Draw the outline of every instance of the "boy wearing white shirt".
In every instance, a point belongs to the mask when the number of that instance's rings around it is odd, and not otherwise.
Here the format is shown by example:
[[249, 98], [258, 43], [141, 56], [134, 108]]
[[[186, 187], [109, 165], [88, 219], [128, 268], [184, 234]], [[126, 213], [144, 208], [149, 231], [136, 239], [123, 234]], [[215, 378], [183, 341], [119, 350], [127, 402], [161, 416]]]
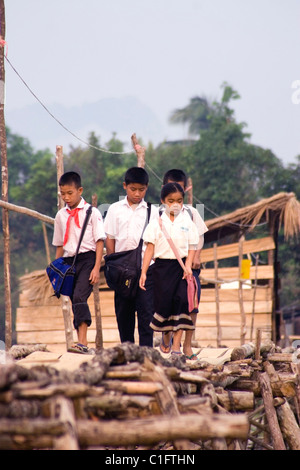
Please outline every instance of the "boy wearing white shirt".
[[[106, 245], [107, 254], [135, 249], [138, 245], [142, 236], [148, 214], [148, 206], [144, 199], [148, 188], [149, 178], [147, 173], [143, 168], [133, 167], [126, 171], [123, 187], [126, 192], [126, 196], [123, 200], [116, 202], [109, 207], [105, 220], [104, 225], [107, 238]], [[154, 312], [153, 301], [153, 290], [152, 269], [150, 266], [147, 287], [147, 291], [138, 289], [135, 299], [127, 299], [123, 297], [115, 290], [115, 310], [121, 342], [128, 341], [134, 343], [135, 317], [135, 312], [137, 312], [138, 322], [139, 342], [140, 346], [153, 346], [153, 332], [150, 327], [150, 323]], [[151, 205], [150, 221], [158, 216], [158, 209]], [[143, 252], [146, 250], [143, 246]]]
[[[78, 335], [78, 343], [72, 346], [68, 351], [84, 354], [89, 352], [87, 345], [87, 330], [91, 323], [91, 315], [87, 301], [93, 289], [93, 285], [98, 283], [100, 279], [100, 271], [105, 235], [102, 217], [98, 209], [93, 208], [83, 239], [81, 243], [79, 253], [76, 259], [75, 267], [76, 271], [74, 283], [74, 290], [71, 299], [74, 318], [74, 327], [77, 331]], [[61, 196], [67, 206], [59, 210], [55, 218], [53, 241], [53, 245], [56, 246], [56, 258], [64, 257], [67, 263], [71, 265], [75, 255], [82, 228], [86, 215], [87, 210], [89, 206], [82, 197], [83, 189], [81, 185], [81, 179], [79, 174], [75, 172], [66, 172], [60, 179], [59, 184]]]

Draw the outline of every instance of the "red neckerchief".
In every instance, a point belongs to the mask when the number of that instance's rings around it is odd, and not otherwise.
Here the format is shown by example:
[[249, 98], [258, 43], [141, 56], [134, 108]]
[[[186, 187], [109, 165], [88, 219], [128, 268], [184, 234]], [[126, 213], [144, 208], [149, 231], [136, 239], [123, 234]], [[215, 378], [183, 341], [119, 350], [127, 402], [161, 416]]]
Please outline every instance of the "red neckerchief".
[[74, 217], [74, 220], [77, 227], [80, 228], [79, 219], [79, 214], [78, 214], [81, 209], [80, 208], [76, 208], [72, 210], [67, 209], [67, 212], [70, 214], [68, 220], [67, 219], [66, 231], [64, 239], [64, 245], [66, 245], [67, 241], [68, 241], [70, 225], [72, 217]]

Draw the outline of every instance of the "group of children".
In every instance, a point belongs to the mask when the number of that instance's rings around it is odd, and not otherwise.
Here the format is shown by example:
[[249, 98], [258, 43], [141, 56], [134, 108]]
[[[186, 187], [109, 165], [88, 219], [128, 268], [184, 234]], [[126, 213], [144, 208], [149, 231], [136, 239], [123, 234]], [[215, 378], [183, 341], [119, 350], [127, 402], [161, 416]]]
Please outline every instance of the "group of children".
[[[192, 207], [184, 205], [184, 196], [187, 185], [187, 177], [183, 171], [175, 169], [168, 171], [164, 176], [161, 192], [161, 206], [151, 205], [149, 223], [145, 225], [149, 212], [145, 198], [149, 182], [148, 174], [142, 167], [132, 167], [126, 171], [123, 187], [127, 196], [109, 207], [104, 222], [98, 209], [93, 208], [76, 262], [76, 269], [74, 291], [71, 299], [74, 318], [74, 327], [77, 331], [78, 342], [72, 345], [69, 351], [85, 354], [89, 352], [87, 340], [87, 331], [91, 323], [91, 315], [87, 301], [95, 284], [99, 283], [101, 261], [105, 242], [107, 254], [135, 249], [143, 238], [143, 247], [140, 267], [141, 273], [136, 296], [128, 300], [115, 291], [114, 300], [115, 310], [121, 342], [134, 342], [135, 322], [135, 315], [137, 312], [139, 340], [140, 346], [153, 346], [153, 331], [162, 333], [160, 348], [162, 353], [179, 355], [184, 354], [189, 361], [197, 359], [192, 349], [192, 337], [195, 327], [198, 308], [189, 312], [186, 278], [193, 275], [198, 286], [198, 305], [200, 300], [200, 254], [204, 239], [204, 233], [208, 230], [198, 211]], [[56, 258], [64, 256], [70, 263], [75, 254], [88, 205], [82, 196], [83, 191], [80, 175], [74, 172], [68, 172], [63, 175], [59, 182], [61, 196], [66, 206], [56, 214], [54, 229], [53, 244], [56, 248]], [[184, 271], [179, 263], [175, 254], [169, 243], [168, 238], [172, 239], [185, 266]], [[185, 330], [185, 337], [181, 351], [182, 336]]]

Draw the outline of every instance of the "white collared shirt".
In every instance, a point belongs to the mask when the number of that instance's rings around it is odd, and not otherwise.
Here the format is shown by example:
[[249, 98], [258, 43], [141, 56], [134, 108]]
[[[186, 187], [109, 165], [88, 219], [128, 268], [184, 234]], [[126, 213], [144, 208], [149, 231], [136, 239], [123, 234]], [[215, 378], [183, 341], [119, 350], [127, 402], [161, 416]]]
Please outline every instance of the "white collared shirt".
[[[179, 214], [175, 218], [173, 222], [170, 219], [167, 214], [163, 211], [161, 218], [167, 232], [172, 239], [178, 249], [179, 255], [183, 258], [188, 255], [188, 251], [192, 249], [196, 250], [199, 241], [199, 237], [197, 228], [186, 210], [181, 210]], [[154, 251], [154, 258], [171, 259], [176, 259], [176, 256], [169, 244], [159, 225], [159, 221], [157, 219], [150, 222], [145, 231], [144, 238], [145, 243], [151, 243], [155, 246]]]
[[[85, 218], [87, 210], [90, 207], [82, 197], [78, 207], [80, 210], [78, 214], [79, 216], [79, 222], [80, 228], [76, 225], [73, 217], [71, 218], [68, 240], [65, 246], [63, 246], [66, 230], [67, 222], [70, 214], [66, 211], [71, 209], [67, 206], [59, 210], [55, 218], [53, 241], [53, 245], [57, 247], [62, 245], [64, 249], [64, 256], [74, 256], [77, 248], [82, 228]], [[96, 243], [100, 240], [105, 240], [106, 236], [105, 234], [103, 220], [101, 214], [97, 208], [93, 207], [91, 216], [88, 223], [80, 248], [79, 253], [83, 253], [89, 251], [96, 251]]]
[[199, 213], [197, 209], [192, 206], [188, 206], [184, 205], [183, 208], [188, 212], [190, 211], [192, 215], [192, 219], [196, 226], [198, 230], [199, 238], [199, 242], [197, 248], [199, 250], [203, 248], [204, 242], [204, 235], [208, 230], [208, 229], [204, 221]]
[[[127, 196], [125, 198], [112, 204], [109, 208], [104, 222], [104, 226], [107, 237], [111, 238], [115, 240], [115, 252], [126, 251], [137, 248], [141, 238], [145, 225], [147, 214], [147, 203], [143, 200], [136, 206], [131, 206], [128, 202]], [[153, 205], [151, 205], [151, 209], [150, 220], [153, 220], [158, 217], [158, 209]]]

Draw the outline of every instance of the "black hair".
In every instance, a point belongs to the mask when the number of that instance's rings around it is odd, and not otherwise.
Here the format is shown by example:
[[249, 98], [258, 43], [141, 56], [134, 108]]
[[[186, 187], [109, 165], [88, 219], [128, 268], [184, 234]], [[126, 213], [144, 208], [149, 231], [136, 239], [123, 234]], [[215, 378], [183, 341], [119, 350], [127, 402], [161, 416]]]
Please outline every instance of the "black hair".
[[140, 167], [133, 167], [131, 168], [130, 168], [126, 171], [124, 180], [126, 185], [130, 184], [134, 184], [134, 183], [148, 186], [149, 181], [149, 177], [147, 171]]
[[172, 193], [180, 192], [184, 198], [184, 191], [182, 187], [182, 186], [177, 183], [168, 183], [164, 185], [161, 190], [161, 200], [164, 201], [167, 196]]
[[81, 177], [78, 173], [71, 171], [72, 172], [67, 172], [63, 174], [60, 178], [59, 182], [59, 186], [72, 185], [73, 183], [78, 190], [81, 186], [82, 187], [81, 181]]
[[164, 185], [168, 183], [168, 181], [177, 182], [175, 183], [184, 182], [184, 188], [188, 187], [187, 186], [187, 177], [184, 171], [179, 169], [171, 169], [166, 172], [163, 178], [163, 183]]

